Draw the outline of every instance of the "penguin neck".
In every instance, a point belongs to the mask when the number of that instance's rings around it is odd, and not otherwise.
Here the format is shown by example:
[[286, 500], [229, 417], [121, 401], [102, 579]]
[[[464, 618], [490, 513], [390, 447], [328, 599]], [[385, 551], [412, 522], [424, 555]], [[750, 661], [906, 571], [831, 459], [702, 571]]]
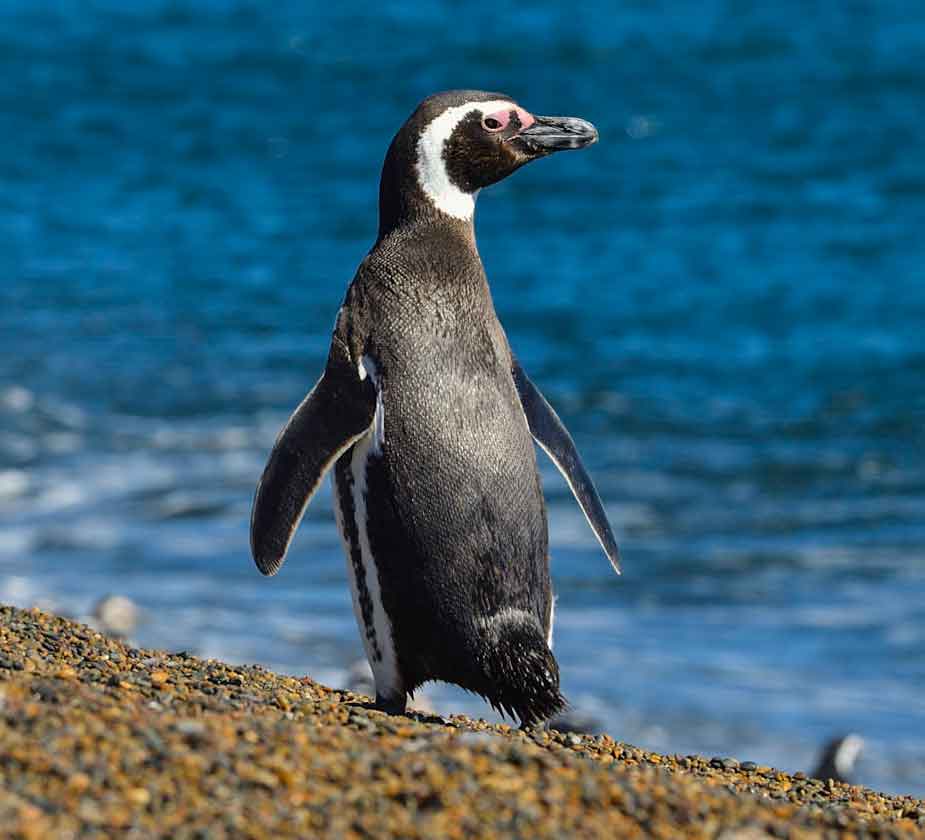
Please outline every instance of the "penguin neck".
[[474, 217], [475, 205], [478, 192], [464, 192], [445, 178], [433, 177], [433, 168], [422, 167], [415, 149], [400, 133], [393, 141], [385, 160], [380, 181], [378, 242], [401, 230], [418, 229], [428, 226], [434, 226], [454, 236], [460, 236], [475, 246]]
[[474, 223], [474, 218], [462, 219], [456, 218], [430, 208], [422, 208], [420, 212], [384, 213], [381, 208], [377, 244], [396, 237], [413, 236], [432, 241], [434, 237], [444, 238], [460, 242], [472, 251], [477, 252]]

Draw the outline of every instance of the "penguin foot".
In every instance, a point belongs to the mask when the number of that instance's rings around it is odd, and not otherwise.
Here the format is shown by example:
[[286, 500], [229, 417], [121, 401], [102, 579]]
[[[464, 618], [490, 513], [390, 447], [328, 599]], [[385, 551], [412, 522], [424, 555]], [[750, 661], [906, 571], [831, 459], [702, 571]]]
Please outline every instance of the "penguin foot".
[[377, 693], [374, 708], [391, 715], [404, 715], [406, 711], [406, 705], [407, 699], [403, 693], [400, 697], [387, 698]]

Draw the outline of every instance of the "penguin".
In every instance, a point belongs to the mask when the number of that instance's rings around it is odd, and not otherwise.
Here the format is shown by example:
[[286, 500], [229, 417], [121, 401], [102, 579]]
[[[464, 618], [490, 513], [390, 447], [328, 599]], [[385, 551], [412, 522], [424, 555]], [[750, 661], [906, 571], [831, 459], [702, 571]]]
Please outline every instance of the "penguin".
[[831, 780], [848, 784], [855, 784], [856, 767], [865, 745], [864, 738], [854, 733], [833, 738], [825, 744], [819, 757], [815, 768], [809, 775], [815, 778], [825, 781]]
[[564, 709], [557, 662], [551, 651], [554, 603], [549, 570], [547, 518], [534, 440], [559, 468], [614, 569], [620, 573], [617, 543], [593, 483], [565, 426], [516, 360], [496, 314], [475, 238], [473, 219], [477, 194], [533, 160], [596, 143], [599, 134], [592, 124], [579, 118], [535, 116], [505, 94], [452, 90], [426, 98], [394, 136], [381, 169], [378, 239], [360, 264], [337, 315], [325, 370], [278, 436], [255, 493], [250, 532], [252, 555], [262, 574], [276, 574], [309, 501], [327, 472], [332, 472], [335, 516], [343, 541], [357, 625], [374, 675], [377, 708], [400, 715], [416, 688], [429, 681], [451, 682], [485, 698], [493, 707], [531, 727]]

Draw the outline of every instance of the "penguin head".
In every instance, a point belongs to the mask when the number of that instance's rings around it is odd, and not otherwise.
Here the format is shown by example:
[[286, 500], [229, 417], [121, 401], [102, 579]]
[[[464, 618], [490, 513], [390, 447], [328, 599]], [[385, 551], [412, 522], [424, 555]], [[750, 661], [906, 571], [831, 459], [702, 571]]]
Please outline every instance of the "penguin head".
[[394, 138], [384, 165], [380, 194], [380, 215], [406, 214], [416, 209], [443, 214], [462, 221], [471, 220], [478, 191], [503, 179], [527, 163], [558, 151], [581, 148], [597, 141], [598, 133], [592, 124], [579, 118], [536, 116], [504, 94], [478, 91], [450, 91], [430, 96], [422, 102]]

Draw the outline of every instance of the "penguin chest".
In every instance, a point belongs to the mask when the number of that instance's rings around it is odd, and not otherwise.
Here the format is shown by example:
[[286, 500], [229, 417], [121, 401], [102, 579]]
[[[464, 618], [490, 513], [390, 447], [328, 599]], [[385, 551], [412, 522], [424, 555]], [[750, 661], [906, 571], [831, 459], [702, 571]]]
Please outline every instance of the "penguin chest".
[[468, 375], [462, 382], [458, 373], [439, 369], [393, 369], [390, 380], [377, 376], [376, 366], [364, 357], [367, 373], [377, 386], [376, 410], [368, 431], [337, 463], [334, 473], [337, 520], [343, 537], [356, 618], [380, 694], [410, 688], [434, 676], [466, 672], [480, 619], [505, 608], [527, 610], [545, 625], [549, 596], [546, 519], [533, 445], [519, 401], [503, 380]]

